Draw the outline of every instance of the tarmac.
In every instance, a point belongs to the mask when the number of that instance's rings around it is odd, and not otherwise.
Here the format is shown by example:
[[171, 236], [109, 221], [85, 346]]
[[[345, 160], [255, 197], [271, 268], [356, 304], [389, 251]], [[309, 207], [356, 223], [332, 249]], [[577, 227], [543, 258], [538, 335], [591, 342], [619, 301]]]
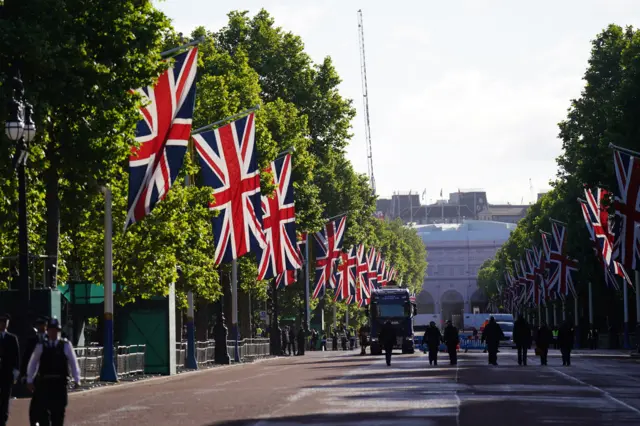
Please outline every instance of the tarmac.
[[[449, 365], [446, 355], [440, 354], [438, 366], [429, 366], [426, 356], [421, 353], [406, 355], [394, 354], [391, 367], [386, 366], [383, 356], [360, 356], [358, 352], [308, 352], [304, 357], [281, 357], [248, 364], [210, 369], [89, 390], [70, 395], [66, 425], [133, 425], [137, 426], [188, 425], [209, 426], [344, 425], [501, 426], [577, 425], [586, 426], [624, 425], [640, 426], [640, 360], [629, 357], [629, 351], [578, 351], [573, 358], [571, 367], [563, 367], [558, 351], [551, 351], [548, 366], [541, 366], [531, 351], [527, 366], [518, 366], [515, 350], [501, 349], [497, 366], [487, 366], [487, 355], [480, 352], [459, 353], [458, 365]], [[28, 424], [28, 400], [13, 400], [9, 426]]]

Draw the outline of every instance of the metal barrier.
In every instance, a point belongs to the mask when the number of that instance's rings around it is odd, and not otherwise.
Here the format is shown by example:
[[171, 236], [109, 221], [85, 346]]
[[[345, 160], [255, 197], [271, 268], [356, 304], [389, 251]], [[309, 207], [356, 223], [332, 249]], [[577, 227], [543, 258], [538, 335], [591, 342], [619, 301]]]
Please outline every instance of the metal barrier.
[[[118, 378], [121, 378], [144, 373], [146, 345], [132, 345], [130, 346], [117, 346], [115, 351], [116, 355], [116, 369]], [[92, 382], [99, 381], [103, 360], [103, 347], [92, 346], [90, 347], [78, 347], [74, 348], [77, 357], [80, 373], [80, 377], [83, 382]]]
[[484, 343], [479, 339], [475, 339], [471, 338], [471, 339], [464, 338], [460, 340], [460, 349], [465, 350], [463, 351], [468, 352], [468, 350], [485, 350], [486, 348], [486, 344]]
[[[261, 357], [265, 357], [270, 355], [270, 340], [267, 338], [255, 338], [253, 339], [243, 339], [238, 342], [238, 346], [240, 362], [248, 362]], [[196, 341], [196, 361], [199, 366], [213, 364], [215, 351], [215, 340]], [[176, 363], [179, 368], [184, 367], [186, 360], [187, 345], [186, 341], [176, 342]], [[227, 340], [227, 351], [230, 357], [230, 362], [234, 362], [235, 340]]]

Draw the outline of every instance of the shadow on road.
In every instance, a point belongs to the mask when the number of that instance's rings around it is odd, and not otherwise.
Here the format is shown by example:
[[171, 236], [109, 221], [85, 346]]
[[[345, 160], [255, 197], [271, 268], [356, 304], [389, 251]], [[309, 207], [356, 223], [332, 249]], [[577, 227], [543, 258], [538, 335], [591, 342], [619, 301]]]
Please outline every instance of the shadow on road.
[[447, 417], [425, 418], [421, 416], [419, 410], [397, 410], [393, 411], [348, 413], [336, 414], [315, 414], [296, 416], [284, 416], [265, 419], [254, 419], [218, 422], [212, 423], [207, 426], [250, 426], [257, 425], [262, 426], [291, 425], [361, 425], [394, 426], [400, 425], [405, 426], [456, 426], [456, 421], [455, 417]]

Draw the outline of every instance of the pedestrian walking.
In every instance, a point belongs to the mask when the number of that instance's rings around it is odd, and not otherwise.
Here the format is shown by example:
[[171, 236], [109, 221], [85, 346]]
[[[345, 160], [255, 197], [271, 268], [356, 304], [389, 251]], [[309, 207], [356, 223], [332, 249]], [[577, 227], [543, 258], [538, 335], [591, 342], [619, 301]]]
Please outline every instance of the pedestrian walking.
[[298, 351], [297, 352], [298, 355], [301, 356], [305, 355], [306, 332], [306, 330], [303, 325], [299, 330], [297, 336]]
[[562, 354], [563, 366], [571, 366], [571, 352], [573, 348], [574, 342], [574, 330], [568, 321], [564, 321], [558, 331], [558, 345]]
[[513, 340], [517, 348], [518, 360], [518, 365], [527, 365], [527, 352], [531, 345], [531, 338], [532, 340], [531, 330], [530, 326], [524, 317], [520, 315], [514, 324], [513, 333]]
[[458, 329], [451, 324], [453, 323], [449, 320], [444, 330], [443, 340], [446, 346], [450, 361], [450, 365], [457, 365], [457, 349], [459, 342], [459, 336]]
[[541, 365], [543, 366], [547, 365], [548, 350], [553, 340], [552, 330], [544, 323], [543, 323], [539, 330], [538, 334], [536, 338], [536, 352], [540, 357]]
[[53, 318], [49, 320], [47, 327], [47, 340], [37, 344], [30, 359], [27, 370], [27, 386], [33, 393], [34, 402], [39, 410], [38, 419], [44, 419], [40, 426], [63, 426], [68, 400], [68, 375], [71, 374], [76, 387], [80, 386], [80, 374], [77, 359], [71, 343], [66, 339], [60, 337], [61, 327], [57, 319]]
[[494, 316], [491, 316], [488, 323], [484, 329], [482, 335], [481, 341], [486, 342], [487, 346], [488, 358], [488, 363], [491, 365], [497, 366], [497, 355], [498, 351], [499, 343], [504, 337], [503, 331], [502, 330], [495, 320]]
[[391, 360], [393, 348], [396, 342], [396, 334], [395, 329], [389, 320], [387, 320], [382, 327], [379, 340], [385, 350], [385, 354], [387, 366], [391, 366]]
[[370, 330], [369, 326], [367, 325], [363, 325], [360, 329], [359, 333], [361, 350], [361, 355], [366, 355], [366, 348], [368, 345], [368, 337]]
[[0, 426], [6, 426], [9, 416], [9, 403], [13, 386], [16, 382], [19, 376], [20, 370], [20, 352], [17, 337], [8, 331], [10, 319], [10, 314], [2, 314], [0, 317]]
[[438, 351], [439, 347], [442, 342], [442, 336], [440, 331], [437, 327], [435, 322], [431, 320], [429, 327], [427, 327], [423, 339], [423, 345], [427, 348], [428, 352], [429, 360], [430, 365], [437, 365], [437, 361]]
[[[39, 317], [35, 322], [35, 326], [34, 330], [36, 334], [28, 339], [26, 344], [21, 363], [21, 376], [23, 380], [26, 384], [27, 376], [27, 367], [30, 359], [37, 345], [45, 342], [47, 338], [46, 335], [47, 323], [50, 318], [44, 317]], [[42, 410], [37, 405], [32, 397], [30, 402], [29, 411], [30, 424], [33, 426], [40, 424], [44, 425], [44, 420], [38, 417]]]

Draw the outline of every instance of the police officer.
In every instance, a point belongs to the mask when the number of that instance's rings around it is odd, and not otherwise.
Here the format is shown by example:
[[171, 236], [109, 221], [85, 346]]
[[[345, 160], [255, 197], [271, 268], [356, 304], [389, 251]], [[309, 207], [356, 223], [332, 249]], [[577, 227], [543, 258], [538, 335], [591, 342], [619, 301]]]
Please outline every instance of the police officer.
[[10, 314], [1, 314], [0, 317], [0, 426], [6, 426], [9, 415], [9, 401], [11, 397], [12, 387], [17, 380], [19, 373], [20, 362], [18, 341], [15, 335], [7, 331], [10, 319]]
[[79, 369], [76, 356], [71, 343], [65, 339], [60, 338], [61, 327], [59, 321], [54, 318], [49, 320], [47, 327], [47, 339], [37, 344], [29, 362], [27, 370], [27, 386], [34, 393], [33, 402], [40, 412], [37, 417], [44, 420], [44, 426], [63, 426], [65, 413], [68, 400], [67, 379], [70, 371], [77, 388], [80, 383]]
[[[27, 377], [27, 367], [32, 354], [38, 344], [44, 342], [47, 338], [46, 331], [47, 327], [48, 317], [38, 317], [35, 322], [35, 335], [30, 337], [27, 342], [21, 363], [21, 376], [26, 383]], [[38, 416], [41, 411], [38, 408], [32, 399], [30, 403], [29, 411], [30, 425], [34, 426], [39, 423], [44, 424], [43, 419], [39, 419]]]

